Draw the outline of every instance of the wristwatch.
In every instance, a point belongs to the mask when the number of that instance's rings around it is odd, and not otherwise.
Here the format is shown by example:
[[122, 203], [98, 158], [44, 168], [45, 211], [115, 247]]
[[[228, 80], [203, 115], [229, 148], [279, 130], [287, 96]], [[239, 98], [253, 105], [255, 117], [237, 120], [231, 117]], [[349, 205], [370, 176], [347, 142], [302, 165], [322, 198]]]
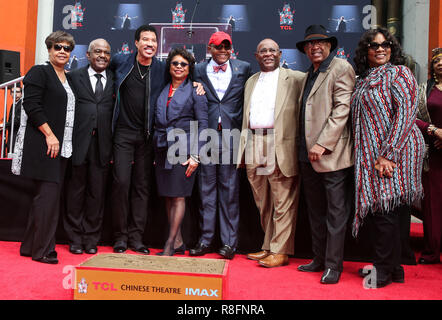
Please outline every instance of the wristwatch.
[[427, 129], [427, 134], [431, 136], [434, 136], [435, 132], [440, 128], [438, 128], [435, 126], [431, 124], [430, 124]]

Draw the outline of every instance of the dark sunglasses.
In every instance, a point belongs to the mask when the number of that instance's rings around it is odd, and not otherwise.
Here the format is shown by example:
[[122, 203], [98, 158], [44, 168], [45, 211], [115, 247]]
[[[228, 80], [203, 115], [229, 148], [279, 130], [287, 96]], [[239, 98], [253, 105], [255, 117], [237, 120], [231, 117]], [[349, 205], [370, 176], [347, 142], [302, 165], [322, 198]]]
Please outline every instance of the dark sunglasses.
[[72, 47], [67, 45], [54, 44], [53, 48], [54, 48], [55, 51], [61, 51], [59, 50], [64, 49], [65, 52], [70, 52], [72, 51]]
[[190, 64], [183, 62], [174, 61], [170, 63], [175, 67], [181, 66], [183, 68], [187, 67]]
[[225, 50], [229, 50], [231, 49], [231, 45], [229, 44], [225, 45], [227, 44], [223, 44], [217, 45], [212, 44], [212, 47], [216, 49], [217, 50], [222, 50], [224, 48]]
[[378, 50], [380, 46], [381, 47], [384, 49], [386, 49], [391, 48], [392, 42], [390, 41], [384, 41], [384, 42], [380, 44], [375, 42], [371, 42], [368, 44], [368, 48], [375, 50]]

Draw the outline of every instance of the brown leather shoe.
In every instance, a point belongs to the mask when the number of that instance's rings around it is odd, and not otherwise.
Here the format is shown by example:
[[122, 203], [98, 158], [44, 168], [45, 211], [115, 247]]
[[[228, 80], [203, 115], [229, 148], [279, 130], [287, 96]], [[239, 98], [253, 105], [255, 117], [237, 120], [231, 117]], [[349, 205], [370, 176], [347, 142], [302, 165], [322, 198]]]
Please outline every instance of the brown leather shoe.
[[253, 253], [251, 253], [247, 254], [247, 258], [253, 260], [258, 261], [265, 258], [269, 255], [270, 255], [270, 251], [266, 250], [264, 250], [259, 252]]
[[273, 267], [277, 267], [287, 265], [289, 262], [288, 255], [282, 254], [276, 254], [270, 253], [266, 258], [259, 260], [259, 264], [265, 267], [271, 268]]

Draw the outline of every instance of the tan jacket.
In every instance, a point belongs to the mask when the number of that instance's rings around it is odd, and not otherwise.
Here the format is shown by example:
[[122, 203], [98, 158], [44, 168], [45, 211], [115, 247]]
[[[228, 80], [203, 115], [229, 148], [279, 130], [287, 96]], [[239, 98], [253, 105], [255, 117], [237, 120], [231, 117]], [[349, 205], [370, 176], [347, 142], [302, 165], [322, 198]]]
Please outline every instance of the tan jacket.
[[[287, 177], [298, 175], [297, 152], [297, 143], [299, 110], [299, 97], [302, 93], [301, 86], [306, 74], [302, 72], [283, 68], [280, 68], [275, 105], [274, 124], [276, 161], [283, 175]], [[248, 79], [245, 86], [243, 123], [238, 155], [238, 164], [244, 164], [245, 156], [245, 148], [248, 141], [250, 141], [249, 122], [250, 107], [252, 94], [260, 74], [260, 71]]]
[[[352, 66], [346, 60], [335, 57], [331, 62], [327, 70], [319, 74], [311, 91], [306, 101], [305, 122], [305, 131], [307, 150], [309, 150], [317, 143], [328, 150], [319, 160], [311, 163], [315, 171], [320, 172], [328, 172], [335, 171], [350, 167], [354, 164], [353, 143], [351, 137], [350, 101], [355, 82], [355, 73]], [[301, 88], [303, 93], [307, 79], [306, 77]], [[299, 98], [300, 106], [302, 102], [302, 93]]]

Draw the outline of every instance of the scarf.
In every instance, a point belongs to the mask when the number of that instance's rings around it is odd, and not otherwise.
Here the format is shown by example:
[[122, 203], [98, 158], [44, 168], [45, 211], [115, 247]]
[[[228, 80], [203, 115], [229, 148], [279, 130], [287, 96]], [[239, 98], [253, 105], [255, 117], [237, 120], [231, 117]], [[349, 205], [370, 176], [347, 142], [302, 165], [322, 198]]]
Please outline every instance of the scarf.
[[[422, 134], [415, 124], [417, 109], [418, 90], [416, 81], [410, 70], [404, 66], [394, 66], [388, 63], [379, 67], [370, 69], [366, 77], [358, 79], [351, 100], [352, 123], [355, 148], [355, 214], [352, 233], [356, 237], [363, 220], [368, 212], [372, 212], [388, 214], [393, 209], [403, 204], [411, 205], [423, 197], [423, 190], [421, 182], [421, 175], [425, 144]], [[397, 164], [392, 178], [380, 177], [375, 167], [375, 162], [379, 155]]]

